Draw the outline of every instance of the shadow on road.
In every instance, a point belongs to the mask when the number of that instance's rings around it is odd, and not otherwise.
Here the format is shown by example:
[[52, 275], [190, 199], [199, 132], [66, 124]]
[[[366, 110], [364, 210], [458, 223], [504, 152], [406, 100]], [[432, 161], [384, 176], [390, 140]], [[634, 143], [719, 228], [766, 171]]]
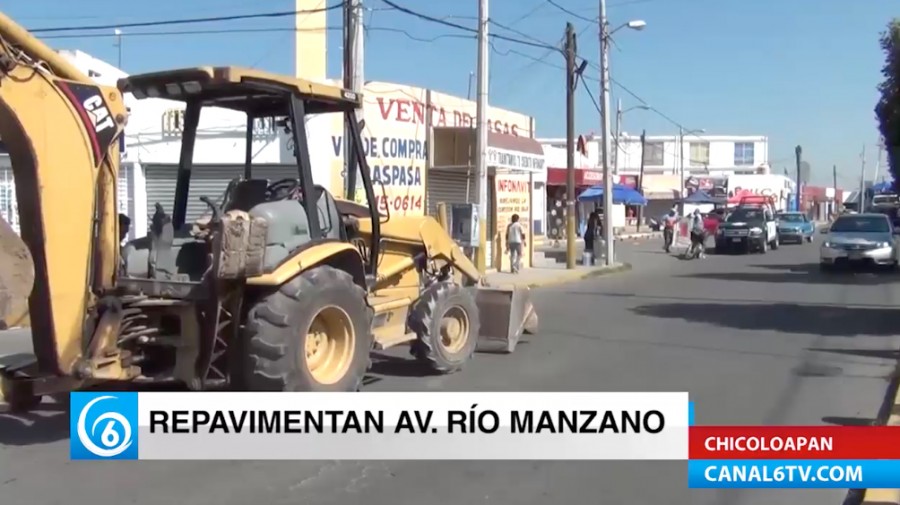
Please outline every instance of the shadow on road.
[[807, 265], [795, 265], [793, 271], [767, 272], [719, 272], [695, 273], [675, 276], [681, 278], [688, 278], [710, 280], [717, 280], [733, 282], [750, 282], [780, 284], [787, 283], [859, 285], [877, 285], [897, 282], [897, 276], [892, 274], [868, 274], [868, 272], [852, 271], [837, 271], [826, 274], [819, 273], [817, 264], [815, 267], [816, 273], [812, 274]]
[[31, 412], [25, 413], [13, 413], [8, 411], [6, 406], [0, 406], [0, 445], [21, 446], [49, 443], [69, 439], [69, 416], [66, 407], [61, 404], [49, 403]]
[[739, 329], [762, 331], [768, 330], [789, 333], [852, 337], [858, 335], [895, 336], [900, 325], [900, 311], [894, 308], [854, 308], [838, 306], [806, 305], [789, 303], [767, 304], [696, 304], [673, 303], [642, 305], [630, 310], [641, 316], [683, 320]]
[[370, 373], [377, 376], [410, 377], [425, 377], [439, 375], [433, 370], [412, 358], [405, 358], [379, 353], [372, 353], [372, 365]]

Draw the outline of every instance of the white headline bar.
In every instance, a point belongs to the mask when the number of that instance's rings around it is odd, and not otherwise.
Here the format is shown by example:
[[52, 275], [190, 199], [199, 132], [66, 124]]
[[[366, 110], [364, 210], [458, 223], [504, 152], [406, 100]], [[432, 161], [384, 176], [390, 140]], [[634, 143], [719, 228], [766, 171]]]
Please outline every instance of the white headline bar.
[[73, 395], [72, 422], [72, 458], [77, 459], [230, 460], [687, 460], [689, 409], [687, 393], [445, 393], [441, 392], [289, 393], [244, 393], [202, 392], [166, 393], [88, 393]]

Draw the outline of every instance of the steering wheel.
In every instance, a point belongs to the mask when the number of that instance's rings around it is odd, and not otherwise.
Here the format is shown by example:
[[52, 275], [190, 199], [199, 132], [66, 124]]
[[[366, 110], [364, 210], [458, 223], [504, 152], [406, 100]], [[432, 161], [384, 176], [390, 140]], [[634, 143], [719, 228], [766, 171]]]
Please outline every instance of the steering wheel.
[[298, 179], [286, 178], [274, 182], [267, 186], [265, 192], [267, 200], [280, 200], [289, 198], [300, 186]]

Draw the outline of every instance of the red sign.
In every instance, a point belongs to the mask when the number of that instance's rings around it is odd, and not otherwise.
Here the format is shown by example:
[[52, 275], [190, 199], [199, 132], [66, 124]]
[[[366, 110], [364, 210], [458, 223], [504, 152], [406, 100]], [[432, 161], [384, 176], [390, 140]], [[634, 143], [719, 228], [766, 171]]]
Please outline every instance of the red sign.
[[[425, 120], [426, 104], [415, 100], [377, 97], [376, 99], [382, 120], [416, 124], [424, 124]], [[432, 126], [474, 127], [477, 119], [471, 114], [450, 110], [431, 104]], [[520, 136], [524, 133], [518, 125], [488, 118], [488, 127], [492, 132]]]
[[[577, 187], [591, 186], [603, 183], [603, 174], [599, 171], [583, 169], [575, 169], [575, 183]], [[547, 186], [565, 186], [567, 183], [567, 169], [563, 168], [547, 168]]]

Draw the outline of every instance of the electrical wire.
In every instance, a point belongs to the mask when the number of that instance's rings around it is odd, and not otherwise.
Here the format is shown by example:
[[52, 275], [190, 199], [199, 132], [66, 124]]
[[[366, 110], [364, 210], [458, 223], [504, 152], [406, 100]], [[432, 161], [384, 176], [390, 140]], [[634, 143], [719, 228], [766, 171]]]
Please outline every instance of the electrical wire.
[[[233, 21], [237, 20], [285, 17], [331, 11], [344, 7], [345, 0], [333, 5], [317, 9], [272, 12], [238, 15], [164, 20], [134, 23], [38, 28], [28, 30], [33, 33], [51, 33], [116, 29]], [[513, 53], [558, 68], [565, 68], [545, 61], [544, 60], [555, 52], [561, 53], [562, 49], [516, 30], [505, 24], [493, 21], [496, 26], [526, 37], [528, 40], [492, 33], [488, 34], [489, 38], [547, 50], [547, 54], [538, 58], [511, 49], [506, 54]], [[477, 29], [419, 12], [400, 5], [392, 0], [380, 0], [391, 9], [416, 18], [475, 34], [479, 33]], [[303, 31], [295, 29], [260, 29], [206, 30], [164, 31], [130, 33], [117, 36], [148, 36], [267, 32], [280, 31]], [[385, 27], [367, 27], [371, 31], [386, 31], [402, 34], [413, 40], [432, 42], [442, 38], [471, 38], [463, 35], [445, 34], [429, 39], [417, 38], [405, 30]], [[647, 101], [613, 78], [609, 80], [642, 104], [649, 106]], [[77, 35], [51, 35], [42, 38], [88, 38], [117, 35], [99, 34], [81, 34]], [[550, 4], [569, 14], [592, 23], [597, 20], [578, 15], [559, 5], [554, 0], [545, 0]], [[649, 107], [653, 112], [679, 128], [685, 127], [654, 107]], [[578, 57], [594, 68], [600, 68], [596, 64], [582, 57]], [[635, 3], [651, 0], [631, 0], [616, 4]], [[324, 30], [333, 30], [341, 28], [327, 27]], [[534, 8], [527, 15], [533, 14], [538, 8]], [[499, 50], [491, 48], [500, 54]]]
[[[385, 4], [397, 11], [423, 20], [466, 31], [471, 33], [478, 34], [478, 29], [447, 21], [444, 19], [424, 14], [399, 5], [391, 0], [380, 0]], [[489, 33], [487, 37], [544, 49], [552, 48], [553, 46], [544, 42], [534, 42], [498, 34]]]
[[[144, 32], [128, 32], [117, 35], [112, 33], [68, 34], [44, 36], [42, 40], [60, 39], [101, 38], [110, 38], [121, 37], [125, 38], [136, 37], [171, 36], [214, 35], [240, 33], [275, 33], [279, 32], [288, 33], [334, 31], [343, 31], [341, 26], [333, 26], [322, 28], [260, 28], [191, 30], [156, 31]], [[366, 26], [365, 31], [395, 33], [403, 35], [411, 40], [428, 43], [432, 43], [442, 39], [450, 38], [463, 39], [472, 39], [472, 35], [453, 34], [449, 33], [441, 34], [431, 37], [419, 37], [404, 30], [390, 27]]]
[[567, 8], [562, 6], [553, 0], [544, 0], [549, 4], [563, 12], [572, 16], [579, 19], [590, 22], [597, 22], [599, 18], [588, 18], [572, 11]]
[[345, 1], [330, 6], [316, 9], [284, 11], [237, 15], [211, 17], [176, 19], [131, 23], [104, 25], [70, 26], [28, 29], [30, 33], [48, 33], [97, 30], [108, 30], [141, 27], [166, 26], [188, 24], [229, 21], [251, 19], [275, 18], [325, 12], [334, 10], [344, 7]]

